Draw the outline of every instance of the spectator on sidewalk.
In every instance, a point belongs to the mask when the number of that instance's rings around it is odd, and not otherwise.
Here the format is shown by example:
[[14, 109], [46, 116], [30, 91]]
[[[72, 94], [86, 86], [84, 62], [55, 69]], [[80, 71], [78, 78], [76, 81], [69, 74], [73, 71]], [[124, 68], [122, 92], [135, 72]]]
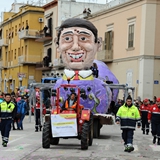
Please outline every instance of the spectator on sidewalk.
[[17, 104], [17, 114], [19, 114], [18, 126], [18, 130], [23, 130], [23, 120], [25, 116], [27, 108], [26, 99], [26, 97], [22, 96], [21, 99]]

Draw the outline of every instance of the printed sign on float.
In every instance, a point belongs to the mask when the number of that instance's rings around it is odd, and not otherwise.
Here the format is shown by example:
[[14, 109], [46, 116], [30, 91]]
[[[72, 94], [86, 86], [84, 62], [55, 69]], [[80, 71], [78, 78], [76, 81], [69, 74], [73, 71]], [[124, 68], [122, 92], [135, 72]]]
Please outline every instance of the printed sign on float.
[[52, 132], [52, 136], [55, 137], [70, 137], [77, 136], [77, 121], [76, 114], [56, 114], [54, 115], [55, 114], [51, 115]]

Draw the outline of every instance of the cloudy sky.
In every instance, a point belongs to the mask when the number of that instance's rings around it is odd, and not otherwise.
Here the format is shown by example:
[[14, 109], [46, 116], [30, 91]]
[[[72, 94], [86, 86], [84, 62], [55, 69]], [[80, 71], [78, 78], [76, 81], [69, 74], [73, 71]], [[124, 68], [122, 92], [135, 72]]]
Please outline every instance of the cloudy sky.
[[[0, 0], [0, 12], [7, 11], [9, 11], [11, 9], [11, 5], [15, 0]], [[105, 3], [107, 1], [105, 0], [76, 0], [78, 1], [85, 2], [89, 2], [94, 3], [92, 2], [99, 3], [97, 2], [101, 3]], [[26, 4], [27, 1], [32, 2], [33, 1], [37, 2], [39, 0], [16, 0], [16, 1], [20, 3], [25, 2]], [[42, 0], [45, 2], [46, 2], [46, 0]]]

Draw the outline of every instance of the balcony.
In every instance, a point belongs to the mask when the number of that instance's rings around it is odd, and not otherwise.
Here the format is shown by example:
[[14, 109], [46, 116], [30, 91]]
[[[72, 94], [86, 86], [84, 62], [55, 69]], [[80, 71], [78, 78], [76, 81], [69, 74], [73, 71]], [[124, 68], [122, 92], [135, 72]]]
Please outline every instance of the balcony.
[[101, 50], [103, 51], [99, 51], [97, 54], [97, 60], [99, 60], [105, 62], [112, 62], [113, 60], [113, 50]]
[[0, 47], [6, 46], [4, 47], [8, 46], [9, 42], [9, 39], [0, 39]]
[[52, 69], [52, 65], [46, 65], [48, 66], [44, 65], [44, 62], [42, 60], [41, 62], [37, 62], [36, 65], [36, 70], [40, 70], [44, 71], [51, 70]]
[[32, 30], [28, 29], [30, 30], [22, 30], [17, 34], [19, 34], [19, 38], [22, 39], [36, 39], [39, 32], [38, 30]]
[[61, 58], [57, 59], [54, 59], [53, 64], [54, 69], [55, 68], [59, 68], [64, 67], [64, 66], [63, 62]]
[[23, 56], [19, 56], [18, 59], [18, 63], [21, 64], [36, 64], [37, 60], [40, 60], [40, 56], [36, 55], [25, 55], [27, 56], [21, 55]]
[[50, 33], [46, 33], [45, 35], [43, 30], [42, 30], [38, 32], [36, 36], [37, 39], [34, 41], [41, 42], [52, 41], [52, 37]]
[[8, 67], [7, 62], [8, 61], [2, 61], [4, 60], [0, 61], [0, 69], [6, 69]]

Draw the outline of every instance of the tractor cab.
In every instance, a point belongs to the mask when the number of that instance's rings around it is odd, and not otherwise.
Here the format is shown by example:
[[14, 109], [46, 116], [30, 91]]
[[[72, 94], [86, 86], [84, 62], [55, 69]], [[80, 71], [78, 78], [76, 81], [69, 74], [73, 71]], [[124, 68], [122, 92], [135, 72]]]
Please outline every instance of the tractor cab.
[[52, 90], [52, 107], [51, 111], [49, 115], [46, 115], [45, 121], [43, 129], [43, 134], [42, 142], [43, 148], [49, 148], [50, 144], [57, 145], [58, 145], [60, 137], [61, 138], [76, 138], [80, 140], [81, 140], [81, 149], [85, 150], [88, 149], [88, 145], [92, 145], [93, 137], [93, 117], [91, 111], [88, 109], [84, 109], [84, 108], [80, 103], [80, 89], [78, 86], [69, 84], [64, 84], [55, 90]]

